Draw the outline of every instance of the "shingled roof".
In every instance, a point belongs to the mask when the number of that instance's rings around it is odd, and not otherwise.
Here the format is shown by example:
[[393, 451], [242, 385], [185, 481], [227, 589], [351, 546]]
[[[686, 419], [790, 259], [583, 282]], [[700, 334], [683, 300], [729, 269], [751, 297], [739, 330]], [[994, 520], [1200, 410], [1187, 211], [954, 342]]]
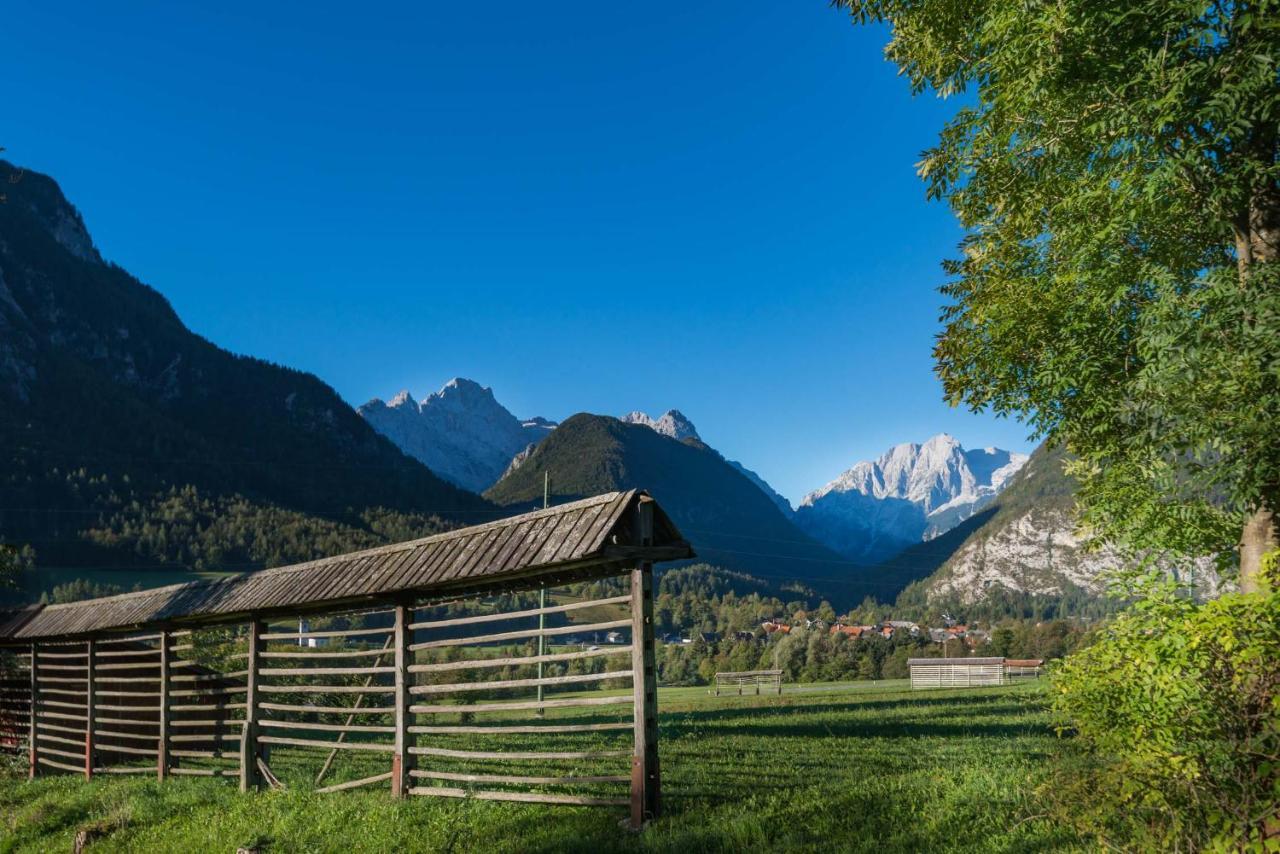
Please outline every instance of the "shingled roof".
[[[518, 586], [521, 579], [546, 578], [554, 583], [614, 573], [638, 560], [661, 561], [694, 557], [693, 550], [663, 511], [641, 490], [606, 494], [498, 521], [374, 549], [209, 581], [199, 581], [63, 605], [51, 605], [0, 628], [0, 640], [26, 640], [138, 629], [147, 626], [229, 622], [239, 617], [302, 613], [386, 601], [389, 595], [414, 593], [425, 598], [465, 595]], [[653, 507], [653, 540], [642, 546], [636, 533], [637, 507], [643, 501]]]

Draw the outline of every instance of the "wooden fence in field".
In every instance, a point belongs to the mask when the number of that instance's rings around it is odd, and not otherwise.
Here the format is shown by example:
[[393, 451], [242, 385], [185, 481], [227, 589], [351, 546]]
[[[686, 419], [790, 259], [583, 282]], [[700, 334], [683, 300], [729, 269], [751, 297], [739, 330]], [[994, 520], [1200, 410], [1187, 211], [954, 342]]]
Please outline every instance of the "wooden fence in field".
[[722, 689], [737, 688], [737, 695], [742, 695], [744, 687], [754, 687], [756, 696], [760, 694], [762, 685], [775, 691], [779, 696], [782, 692], [782, 670], [760, 670], [758, 671], [726, 672], [717, 672], [714, 677], [714, 695], [719, 696]]
[[[0, 681], [0, 738], [25, 741], [32, 775], [58, 772], [237, 778], [242, 789], [304, 785], [328, 792], [385, 784], [393, 795], [630, 807], [634, 826], [658, 814], [660, 806], [653, 612], [652, 562], [692, 556], [692, 550], [651, 498], [636, 491], [604, 496], [404, 544], [213, 582], [203, 582], [36, 610], [6, 629]], [[529, 608], [520, 594], [579, 581], [612, 578], [610, 595]], [[600, 632], [623, 632], [626, 643], [592, 647], [579, 639]]]

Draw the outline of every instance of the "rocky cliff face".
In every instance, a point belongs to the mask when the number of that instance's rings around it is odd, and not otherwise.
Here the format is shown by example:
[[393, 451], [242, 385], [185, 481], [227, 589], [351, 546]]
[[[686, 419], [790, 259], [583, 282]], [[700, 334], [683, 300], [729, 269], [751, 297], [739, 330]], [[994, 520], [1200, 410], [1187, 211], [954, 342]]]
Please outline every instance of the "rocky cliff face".
[[386, 402], [375, 398], [357, 410], [377, 431], [388, 438], [404, 452], [451, 482], [475, 492], [482, 492], [498, 481], [522, 452], [541, 441], [556, 425], [540, 417], [522, 421], [498, 403], [491, 389], [468, 379], [454, 378], [437, 392], [418, 402], [405, 390]]
[[[1126, 557], [1113, 548], [1088, 542], [1075, 523], [1075, 482], [1063, 473], [1064, 452], [1041, 447], [1011, 479], [1004, 491], [977, 517], [941, 539], [909, 549], [882, 566], [887, 573], [901, 575], [914, 569], [916, 579], [925, 574], [920, 569], [937, 570], [917, 584], [928, 599], [969, 604], [977, 602], [1000, 590], [1044, 596], [1060, 596], [1074, 589], [1097, 595], [1105, 593], [1108, 572], [1125, 566]], [[1185, 573], [1204, 595], [1215, 595], [1220, 583], [1211, 558], [1204, 558], [1176, 571]]]
[[956, 526], [989, 504], [1026, 460], [1026, 455], [993, 448], [966, 451], [954, 437], [942, 433], [921, 444], [907, 443], [896, 446], [874, 461], [859, 462], [825, 486], [805, 496], [794, 516], [800, 527], [824, 543], [857, 561], [878, 562], [922, 540], [929, 540]]

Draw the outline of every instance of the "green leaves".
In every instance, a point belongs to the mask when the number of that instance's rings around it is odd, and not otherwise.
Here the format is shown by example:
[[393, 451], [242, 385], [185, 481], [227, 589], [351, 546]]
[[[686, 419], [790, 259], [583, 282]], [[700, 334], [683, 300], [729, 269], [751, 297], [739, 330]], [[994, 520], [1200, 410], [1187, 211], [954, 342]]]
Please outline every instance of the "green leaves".
[[887, 52], [918, 91], [974, 91], [973, 102], [959, 109], [918, 165], [930, 198], [947, 199], [967, 232], [960, 256], [945, 263], [943, 330], [934, 352], [948, 401], [1026, 419], [1035, 434], [1064, 444], [1088, 464], [1079, 471], [1086, 525], [1104, 537], [1139, 548], [1230, 555], [1251, 509], [1280, 502], [1280, 441], [1273, 427], [1280, 405], [1277, 260], [1241, 250], [1259, 237], [1258, 223], [1280, 224], [1277, 151], [1280, 130], [1280, 9], [1271, 2], [1226, 5], [1148, 0], [1119, 4], [1093, 0], [1022, 4], [980, 0], [842, 0], [856, 20], [887, 21], [893, 28]]

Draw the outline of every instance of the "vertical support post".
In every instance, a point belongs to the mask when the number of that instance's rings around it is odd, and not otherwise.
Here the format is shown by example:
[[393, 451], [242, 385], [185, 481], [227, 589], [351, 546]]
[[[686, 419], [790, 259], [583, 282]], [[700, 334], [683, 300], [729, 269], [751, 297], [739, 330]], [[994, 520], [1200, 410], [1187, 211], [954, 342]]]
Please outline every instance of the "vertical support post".
[[35, 778], [38, 774], [37, 714], [39, 702], [38, 664], [38, 645], [34, 641], [31, 645], [30, 664], [30, 705], [29, 728], [29, 778]]
[[84, 773], [86, 779], [92, 779], [95, 762], [96, 694], [96, 642], [91, 639], [86, 641], [86, 724], [85, 728]]
[[169, 771], [170, 728], [171, 718], [169, 693], [171, 676], [171, 636], [168, 630], [161, 630], [160, 635], [160, 695], [158, 725], [157, 779], [161, 781], [165, 780]]
[[[544, 699], [544, 686], [540, 683], [544, 676], [544, 664], [541, 659], [545, 654], [545, 621], [546, 595], [545, 584], [539, 590], [539, 631], [537, 649], [538, 660], [537, 665], [537, 677], [539, 681], [537, 688], [537, 702], [541, 704]], [[544, 717], [545, 709], [540, 705], [536, 711], [536, 717]]]
[[414, 611], [411, 606], [401, 602], [394, 607], [394, 633], [393, 637], [395, 670], [395, 733], [392, 766], [391, 789], [393, 797], [402, 798], [407, 795], [411, 784], [410, 770], [413, 758], [408, 749], [411, 741], [408, 729], [411, 719], [409, 708], [411, 700], [410, 690], [411, 676], [408, 668], [411, 660], [409, 625]]
[[247, 685], [245, 719], [241, 740], [240, 773], [240, 790], [245, 793], [251, 788], [258, 788], [260, 775], [257, 766], [258, 715], [258, 686], [262, 640], [262, 622], [254, 618], [248, 626]]
[[[651, 562], [640, 562], [631, 572], [632, 658], [634, 748], [631, 781], [631, 827], [639, 830], [646, 821], [657, 817], [660, 812], [660, 775], [659, 771], [656, 678], [653, 609], [653, 572]], [[643, 496], [637, 509], [637, 545], [652, 545], [653, 527], [651, 499]]]

